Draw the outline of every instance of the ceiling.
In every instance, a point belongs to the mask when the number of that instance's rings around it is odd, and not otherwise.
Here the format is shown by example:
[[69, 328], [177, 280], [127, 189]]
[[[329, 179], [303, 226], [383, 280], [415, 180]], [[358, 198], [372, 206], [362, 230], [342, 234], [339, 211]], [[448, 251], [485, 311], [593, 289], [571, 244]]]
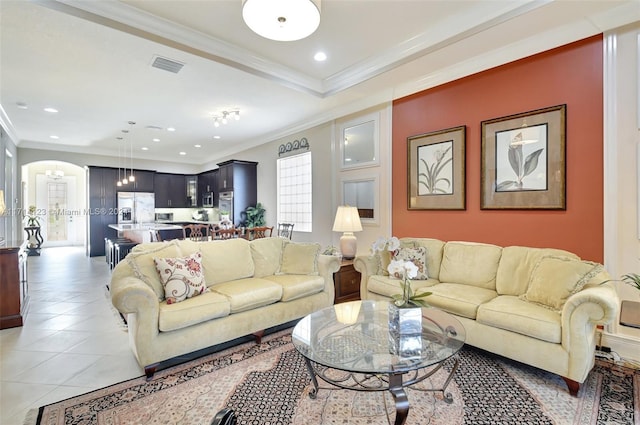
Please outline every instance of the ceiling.
[[[0, 9], [0, 122], [19, 147], [118, 156], [125, 144], [134, 158], [193, 164], [203, 164], [296, 132], [454, 79], [640, 20], [640, 0], [613, 1], [387, 0], [322, 0], [319, 30], [304, 40], [289, 42], [268, 41], [253, 33], [241, 19], [242, 0], [97, 0], [49, 0], [27, 1], [1, 0]], [[185, 64], [177, 74], [150, 66], [156, 56]], [[240, 120], [215, 128], [213, 117], [232, 110], [240, 110]], [[329, 58], [322, 63], [312, 59], [317, 50], [325, 52]], [[44, 107], [54, 107], [58, 113], [44, 112]]]

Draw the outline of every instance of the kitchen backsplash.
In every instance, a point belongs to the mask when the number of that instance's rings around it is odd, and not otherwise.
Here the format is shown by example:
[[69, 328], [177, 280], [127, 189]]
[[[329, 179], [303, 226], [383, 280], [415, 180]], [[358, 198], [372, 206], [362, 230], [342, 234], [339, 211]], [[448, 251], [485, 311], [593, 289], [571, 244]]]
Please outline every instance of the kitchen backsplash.
[[156, 208], [155, 211], [156, 214], [161, 213], [169, 213], [173, 214], [173, 221], [193, 221], [193, 215], [199, 211], [204, 211], [208, 217], [208, 221], [215, 222], [219, 222], [219, 214], [217, 208]]

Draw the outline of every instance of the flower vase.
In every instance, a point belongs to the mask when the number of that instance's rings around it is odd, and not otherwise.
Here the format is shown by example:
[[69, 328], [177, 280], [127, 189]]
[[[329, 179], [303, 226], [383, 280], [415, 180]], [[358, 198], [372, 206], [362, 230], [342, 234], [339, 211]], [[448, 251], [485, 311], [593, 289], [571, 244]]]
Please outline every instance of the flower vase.
[[422, 307], [400, 307], [392, 302], [388, 306], [389, 326], [389, 334], [400, 335], [422, 334]]

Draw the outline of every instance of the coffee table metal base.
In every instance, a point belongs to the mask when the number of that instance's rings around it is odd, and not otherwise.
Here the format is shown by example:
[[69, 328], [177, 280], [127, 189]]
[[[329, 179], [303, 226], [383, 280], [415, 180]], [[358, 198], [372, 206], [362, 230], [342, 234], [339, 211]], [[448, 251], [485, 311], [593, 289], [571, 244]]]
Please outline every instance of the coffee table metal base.
[[[457, 355], [453, 359], [454, 363], [448, 376], [441, 388], [417, 388], [413, 386], [432, 376], [442, 368], [444, 362], [439, 363], [430, 368], [425, 368], [407, 372], [403, 372], [383, 374], [366, 374], [337, 370], [316, 363], [304, 357], [313, 387], [309, 394], [310, 399], [315, 399], [319, 390], [324, 389], [329, 390], [344, 389], [360, 391], [389, 391], [394, 399], [396, 414], [394, 424], [401, 425], [405, 423], [409, 410], [409, 402], [405, 388], [410, 387], [415, 390], [429, 392], [442, 392], [444, 402], [453, 403], [451, 392], [445, 392], [458, 367], [459, 363]], [[338, 388], [319, 387], [318, 378]]]

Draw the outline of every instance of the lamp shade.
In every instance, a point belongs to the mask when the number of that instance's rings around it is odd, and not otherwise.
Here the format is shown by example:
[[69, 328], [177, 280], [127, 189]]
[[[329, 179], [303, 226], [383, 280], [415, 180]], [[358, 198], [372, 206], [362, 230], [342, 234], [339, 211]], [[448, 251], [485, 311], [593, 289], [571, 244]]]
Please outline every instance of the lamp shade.
[[310, 35], [318, 28], [320, 21], [320, 0], [243, 0], [242, 13], [244, 21], [252, 31], [265, 38], [278, 41], [292, 41], [304, 38]]
[[362, 231], [362, 227], [358, 211], [356, 207], [346, 206], [339, 206], [337, 210], [333, 226], [333, 231], [338, 232], [353, 232]]
[[4, 196], [4, 190], [1, 190], [0, 188], [0, 215], [2, 215], [5, 213], [6, 209], [5, 199]]

